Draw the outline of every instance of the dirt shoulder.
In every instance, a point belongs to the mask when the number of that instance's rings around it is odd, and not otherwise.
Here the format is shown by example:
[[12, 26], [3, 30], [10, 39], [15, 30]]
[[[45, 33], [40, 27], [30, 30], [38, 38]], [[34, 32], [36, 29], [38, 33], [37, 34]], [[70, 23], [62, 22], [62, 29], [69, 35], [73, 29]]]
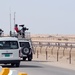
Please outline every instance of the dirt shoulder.
[[49, 65], [57, 67], [66, 68], [66, 69], [75, 70], [75, 64], [69, 64], [67, 60], [66, 62], [66, 59], [61, 60], [63, 61], [58, 61], [58, 62], [54, 59], [56, 58], [53, 58], [46, 60], [44, 56], [39, 56], [38, 59], [36, 55], [34, 55], [34, 59], [32, 60], [38, 61], [43, 64]]

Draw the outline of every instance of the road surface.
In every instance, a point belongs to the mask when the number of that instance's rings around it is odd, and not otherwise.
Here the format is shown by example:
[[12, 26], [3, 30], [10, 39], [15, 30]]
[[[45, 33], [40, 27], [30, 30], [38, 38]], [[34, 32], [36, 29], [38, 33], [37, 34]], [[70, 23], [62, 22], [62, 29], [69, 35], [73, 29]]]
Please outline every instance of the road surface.
[[[41, 63], [42, 61], [41, 62], [39, 61], [34, 60], [30, 62], [28, 61], [22, 61], [19, 68], [14, 67], [16, 68], [9, 66], [11, 65], [5, 65], [7, 66], [1, 65], [4, 67], [9, 67], [7, 68], [18, 70], [20, 72], [25, 72], [29, 75], [75, 75], [75, 70], [71, 70], [62, 68], [55, 67], [48, 65], [43, 64]], [[43, 62], [44, 62], [44, 61], [43, 60]]]

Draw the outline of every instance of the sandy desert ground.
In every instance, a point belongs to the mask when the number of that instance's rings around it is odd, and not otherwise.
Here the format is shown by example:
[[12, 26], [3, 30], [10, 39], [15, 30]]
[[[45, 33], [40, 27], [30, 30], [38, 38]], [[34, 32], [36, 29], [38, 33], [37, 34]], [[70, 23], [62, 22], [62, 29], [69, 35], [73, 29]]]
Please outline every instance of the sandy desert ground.
[[[44, 64], [47, 64], [60, 67], [71, 69], [75, 70], [75, 48], [69, 48], [71, 47], [68, 48], [60, 47], [59, 51], [57, 46], [49, 46], [51, 47], [47, 46], [49, 47], [45, 46], [40, 47], [42, 46], [35, 46], [37, 47], [33, 46], [35, 52], [34, 57], [34, 59], [40, 61]], [[63, 35], [59, 36], [55, 35], [49, 35], [53, 37], [49, 37], [47, 34], [47, 36], [43, 36], [39, 35], [41, 36], [35, 36], [33, 37], [32, 35], [32, 42], [35, 41], [40, 41], [38, 42], [45, 41], [43, 42], [47, 41], [45, 42], [49, 41], [47, 42], [52, 41], [58, 42], [59, 41], [59, 42], [63, 41], [68, 42], [75, 42], [75, 35], [69, 35], [63, 36], [65, 35], [61, 36]], [[66, 40], [62, 39], [64, 38], [68, 39]], [[59, 40], [60, 38], [62, 40]]]

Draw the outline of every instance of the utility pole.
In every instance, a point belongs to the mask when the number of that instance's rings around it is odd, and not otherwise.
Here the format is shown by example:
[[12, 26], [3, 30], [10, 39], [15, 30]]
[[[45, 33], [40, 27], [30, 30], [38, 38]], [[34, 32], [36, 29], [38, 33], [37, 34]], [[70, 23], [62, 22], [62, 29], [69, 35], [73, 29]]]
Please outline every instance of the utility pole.
[[12, 33], [11, 28], [11, 8], [10, 11], [10, 37]]
[[14, 12], [14, 26], [15, 24], [15, 16], [16, 12]]
[[[16, 12], [14, 12], [14, 28], [15, 26], [15, 16]], [[14, 30], [14, 32], [15, 32], [15, 31]]]

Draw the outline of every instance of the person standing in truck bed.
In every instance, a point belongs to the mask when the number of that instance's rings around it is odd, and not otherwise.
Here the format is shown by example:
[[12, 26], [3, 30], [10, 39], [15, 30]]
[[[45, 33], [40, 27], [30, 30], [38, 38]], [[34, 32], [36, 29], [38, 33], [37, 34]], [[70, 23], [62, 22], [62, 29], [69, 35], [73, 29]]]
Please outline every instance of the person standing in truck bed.
[[25, 25], [18, 25], [22, 27], [21, 31], [20, 29], [22, 37], [23, 38], [25, 38], [25, 31], [29, 29], [23, 26]]
[[17, 35], [18, 38], [19, 30], [18, 25], [16, 23], [14, 29], [16, 31]]

